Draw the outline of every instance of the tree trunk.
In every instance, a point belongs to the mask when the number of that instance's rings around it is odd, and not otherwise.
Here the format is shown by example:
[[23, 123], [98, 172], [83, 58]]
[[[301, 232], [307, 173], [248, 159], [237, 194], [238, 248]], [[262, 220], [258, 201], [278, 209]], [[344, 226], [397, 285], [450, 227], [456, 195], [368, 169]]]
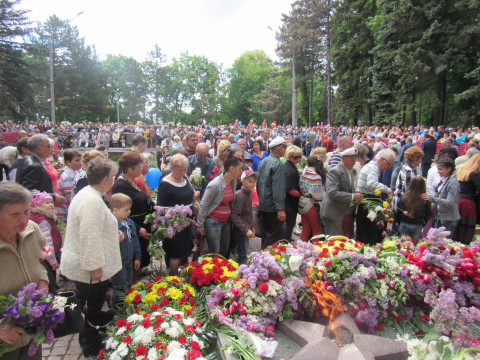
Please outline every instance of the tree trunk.
[[[423, 98], [423, 90], [420, 94], [419, 105], [418, 117], [418, 121], [420, 124], [422, 120], [422, 116]], [[415, 121], [414, 123], [412, 118], [412, 124], [414, 126], [418, 125], [417, 124]]]
[[312, 66], [312, 73], [310, 83], [309, 95], [308, 112], [308, 122], [310, 128], [312, 126], [313, 108], [313, 99], [314, 83], [314, 79], [315, 73], [313, 63]]
[[444, 124], [445, 114], [446, 91], [447, 73], [442, 71], [437, 77], [437, 97], [440, 104], [436, 106], [434, 122], [434, 126], [442, 125]]
[[328, 11], [327, 15], [326, 36], [326, 47], [327, 67], [326, 71], [327, 79], [327, 120], [329, 126], [331, 124], [332, 112], [332, 92], [331, 85], [332, 87], [331, 80], [331, 65], [330, 42], [330, 0], [327, 0], [327, 11]]
[[295, 55], [293, 52], [292, 61], [292, 127], [296, 128], [297, 126], [296, 106], [297, 100], [296, 86], [295, 67]]

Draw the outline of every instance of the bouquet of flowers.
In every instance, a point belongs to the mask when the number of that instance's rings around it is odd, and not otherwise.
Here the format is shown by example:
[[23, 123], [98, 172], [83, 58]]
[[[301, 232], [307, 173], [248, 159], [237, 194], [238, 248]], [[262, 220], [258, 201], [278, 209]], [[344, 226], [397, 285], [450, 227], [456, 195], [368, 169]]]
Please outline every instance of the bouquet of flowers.
[[181, 231], [194, 222], [193, 220], [188, 217], [192, 215], [192, 211], [189, 206], [181, 205], [177, 205], [174, 207], [166, 207], [156, 206], [154, 207], [155, 211], [153, 213], [146, 216], [145, 223], [149, 223], [152, 224], [152, 231], [149, 240], [148, 250], [151, 256], [159, 260], [163, 259], [164, 253], [162, 245], [162, 241], [165, 237], [172, 238], [176, 233]]
[[386, 223], [393, 223], [393, 214], [391, 210], [390, 203], [392, 199], [390, 198], [386, 201], [382, 200], [379, 196], [382, 192], [378, 189], [376, 189], [373, 194], [366, 194], [361, 204], [357, 204], [357, 210], [359, 205], [365, 207], [368, 212], [367, 217], [371, 222], [376, 223], [376, 225], [384, 230], [382, 234], [383, 237], [386, 237]]
[[214, 256], [213, 257], [207, 256], [199, 259], [199, 262], [193, 261], [185, 266], [181, 274], [189, 283], [200, 288], [206, 286], [217, 285], [220, 283], [224, 283], [235, 276], [238, 269], [238, 264], [232, 260], [227, 260], [222, 257]]
[[200, 360], [204, 359], [202, 352], [205, 343], [200, 339], [203, 332], [202, 323], [188, 314], [170, 307], [142, 314], [133, 314], [124, 319], [119, 319], [114, 326], [110, 327], [107, 332], [109, 336], [105, 349], [100, 352], [99, 359], [108, 358], [113, 360], [126, 359], [172, 360], [177, 359]]
[[196, 293], [193, 287], [183, 279], [176, 276], [168, 276], [164, 278], [161, 276], [156, 276], [153, 282], [144, 283], [139, 282], [128, 289], [125, 301], [126, 305], [125, 309], [127, 314], [131, 314], [136, 313], [140, 315], [158, 310], [167, 306], [192, 315], [192, 310], [196, 308]]
[[347, 238], [343, 236], [333, 236], [326, 239], [324, 235], [315, 236], [310, 240], [315, 247], [315, 248], [319, 253], [319, 258], [329, 258], [333, 256], [336, 256], [345, 252], [358, 252], [364, 245], [363, 243], [352, 240]]
[[192, 173], [189, 177], [189, 182], [190, 180], [191, 184], [197, 187], [201, 185], [205, 178], [201, 173], [201, 169], [199, 168], [195, 168], [192, 172]]
[[[29, 356], [33, 356], [40, 347], [42, 343], [51, 344], [55, 341], [53, 331], [57, 325], [63, 323], [65, 316], [64, 309], [66, 305], [67, 298], [50, 294], [47, 289], [36, 290], [37, 284], [31, 283], [23, 288], [16, 296], [11, 295], [8, 297], [0, 296], [0, 326], [9, 324], [23, 328], [33, 341], [30, 346], [28, 352]], [[0, 341], [0, 358], [11, 346]]]

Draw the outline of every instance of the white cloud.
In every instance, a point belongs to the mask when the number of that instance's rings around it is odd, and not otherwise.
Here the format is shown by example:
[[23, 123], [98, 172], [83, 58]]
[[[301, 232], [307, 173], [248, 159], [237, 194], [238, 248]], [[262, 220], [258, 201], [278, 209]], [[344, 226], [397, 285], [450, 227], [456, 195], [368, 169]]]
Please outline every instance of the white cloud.
[[63, 20], [74, 18], [81, 10], [85, 12], [72, 21], [88, 45], [95, 45], [97, 53], [102, 60], [108, 54], [131, 56], [140, 61], [144, 59], [157, 43], [168, 58], [177, 57], [188, 49], [189, 55], [202, 55], [217, 63], [223, 63], [225, 67], [230, 67], [235, 59], [245, 51], [259, 49], [265, 51], [270, 58], [275, 59], [275, 32], [281, 24], [281, 15], [290, 11], [292, 0], [139, 0], [135, 1], [89, 0], [76, 1], [54, 0], [22, 0], [20, 7], [31, 11], [28, 16], [31, 20], [43, 22], [53, 13]]

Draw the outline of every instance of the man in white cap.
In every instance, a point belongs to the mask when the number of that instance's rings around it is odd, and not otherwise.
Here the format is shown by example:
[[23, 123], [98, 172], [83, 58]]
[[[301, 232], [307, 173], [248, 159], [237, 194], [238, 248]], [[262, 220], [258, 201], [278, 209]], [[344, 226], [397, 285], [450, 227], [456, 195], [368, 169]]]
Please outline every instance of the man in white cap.
[[285, 170], [280, 158], [284, 156], [287, 145], [283, 137], [277, 136], [270, 144], [270, 155], [260, 162], [258, 170], [257, 190], [259, 198], [260, 221], [263, 231], [261, 245], [262, 249], [282, 239], [282, 223], [286, 220], [285, 207], [286, 188], [285, 185]]
[[344, 235], [344, 219], [350, 207], [351, 202], [355, 200], [360, 203], [363, 199], [363, 194], [359, 193], [354, 193], [354, 185], [352, 169], [358, 156], [358, 150], [355, 148], [348, 148], [341, 153], [342, 161], [328, 172], [326, 182], [326, 189], [325, 196], [321, 208], [321, 214], [325, 223], [325, 233], [332, 236], [337, 235]]

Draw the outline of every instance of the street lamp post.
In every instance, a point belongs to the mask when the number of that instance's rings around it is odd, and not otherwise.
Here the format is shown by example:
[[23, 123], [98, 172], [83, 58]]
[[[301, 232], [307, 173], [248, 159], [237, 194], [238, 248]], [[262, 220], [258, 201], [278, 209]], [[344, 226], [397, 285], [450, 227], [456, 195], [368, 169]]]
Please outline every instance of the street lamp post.
[[[56, 123], [55, 104], [54, 81], [54, 71], [53, 56], [54, 54], [53, 37], [50, 42], [49, 56], [49, 60], [50, 82], [50, 94], [51, 116], [51, 123], [54, 124]], [[84, 11], [80, 11], [71, 19], [66, 22], [67, 25], [76, 18], [84, 13]]]

